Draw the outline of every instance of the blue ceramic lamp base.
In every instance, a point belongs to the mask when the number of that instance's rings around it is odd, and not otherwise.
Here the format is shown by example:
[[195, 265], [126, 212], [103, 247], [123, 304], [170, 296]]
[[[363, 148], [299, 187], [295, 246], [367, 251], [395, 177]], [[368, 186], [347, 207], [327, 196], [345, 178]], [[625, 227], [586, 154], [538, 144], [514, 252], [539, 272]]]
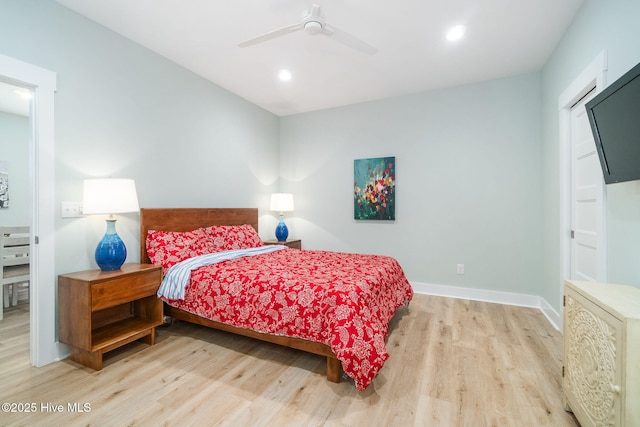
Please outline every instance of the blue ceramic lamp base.
[[108, 271], [119, 270], [126, 258], [127, 253], [125, 245], [121, 238], [117, 235], [115, 228], [116, 219], [107, 219], [107, 230], [101, 241], [99, 243], [95, 251], [95, 260], [101, 270]]
[[285, 223], [284, 222], [284, 217], [281, 213], [280, 218], [280, 220], [276, 228], [275, 233], [276, 239], [280, 242], [285, 242], [288, 236], [288, 229]]

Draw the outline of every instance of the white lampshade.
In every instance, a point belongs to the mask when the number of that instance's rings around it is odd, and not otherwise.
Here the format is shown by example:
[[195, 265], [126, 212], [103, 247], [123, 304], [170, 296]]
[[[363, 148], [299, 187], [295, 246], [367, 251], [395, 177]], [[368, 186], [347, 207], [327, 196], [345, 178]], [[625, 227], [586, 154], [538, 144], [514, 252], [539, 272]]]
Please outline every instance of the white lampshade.
[[289, 193], [275, 193], [271, 195], [270, 208], [271, 211], [285, 212], [294, 211], [293, 195]]
[[83, 214], [110, 214], [136, 212], [139, 211], [139, 207], [134, 179], [84, 179], [83, 198]]

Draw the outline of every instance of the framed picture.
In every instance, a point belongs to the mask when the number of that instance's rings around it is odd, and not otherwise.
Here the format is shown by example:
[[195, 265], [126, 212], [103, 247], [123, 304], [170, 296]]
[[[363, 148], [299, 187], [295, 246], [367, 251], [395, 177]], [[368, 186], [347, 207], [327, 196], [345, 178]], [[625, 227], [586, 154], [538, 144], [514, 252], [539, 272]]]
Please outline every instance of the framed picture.
[[384, 157], [380, 158], [358, 159], [354, 160], [354, 220], [395, 220], [395, 187], [396, 183], [395, 162], [395, 157]]
[[9, 208], [9, 192], [8, 187], [9, 183], [8, 176], [8, 162], [6, 161], [0, 160], [0, 208]]

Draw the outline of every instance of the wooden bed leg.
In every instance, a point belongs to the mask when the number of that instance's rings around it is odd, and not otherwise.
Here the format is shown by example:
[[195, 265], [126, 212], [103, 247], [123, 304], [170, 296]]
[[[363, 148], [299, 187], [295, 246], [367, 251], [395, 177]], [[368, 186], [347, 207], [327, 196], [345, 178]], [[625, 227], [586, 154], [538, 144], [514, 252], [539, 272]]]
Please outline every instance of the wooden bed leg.
[[335, 383], [339, 383], [341, 378], [342, 372], [342, 368], [341, 364], [339, 360], [335, 358], [327, 356], [327, 380]]

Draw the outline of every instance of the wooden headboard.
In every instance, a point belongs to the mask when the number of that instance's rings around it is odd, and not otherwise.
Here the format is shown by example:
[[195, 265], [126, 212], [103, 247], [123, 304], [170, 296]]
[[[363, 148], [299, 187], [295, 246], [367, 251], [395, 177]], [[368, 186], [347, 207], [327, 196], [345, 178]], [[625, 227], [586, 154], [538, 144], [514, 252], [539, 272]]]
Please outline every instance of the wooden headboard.
[[258, 208], [142, 208], [140, 211], [140, 263], [151, 263], [146, 251], [146, 238], [148, 230], [179, 231], [187, 231], [203, 227], [207, 227], [213, 225], [237, 225], [250, 224], [258, 231]]

